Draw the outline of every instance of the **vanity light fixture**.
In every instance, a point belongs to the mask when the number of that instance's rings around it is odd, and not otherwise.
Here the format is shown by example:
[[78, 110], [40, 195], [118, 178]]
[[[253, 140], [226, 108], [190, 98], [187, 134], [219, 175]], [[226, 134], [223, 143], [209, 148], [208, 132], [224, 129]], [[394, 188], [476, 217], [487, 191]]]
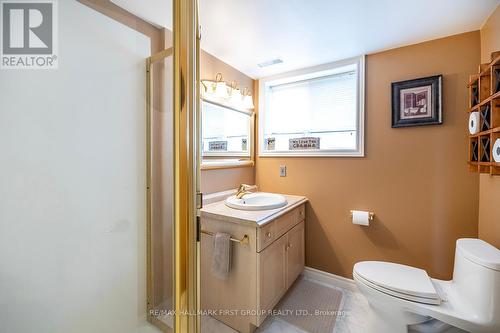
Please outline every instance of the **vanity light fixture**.
[[246, 88], [242, 91], [237, 87], [238, 85], [236, 81], [231, 82], [229, 85], [224, 81], [221, 73], [217, 73], [215, 80], [202, 80], [202, 95], [204, 99], [214, 102], [232, 107], [236, 109], [252, 110], [254, 107], [253, 99], [248, 88]]

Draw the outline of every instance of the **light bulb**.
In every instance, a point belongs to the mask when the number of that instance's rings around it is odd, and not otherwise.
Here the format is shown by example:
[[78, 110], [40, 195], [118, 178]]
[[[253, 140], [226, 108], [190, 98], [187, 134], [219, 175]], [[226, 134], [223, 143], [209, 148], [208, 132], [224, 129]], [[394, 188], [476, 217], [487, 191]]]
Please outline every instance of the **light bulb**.
[[232, 89], [231, 96], [230, 95], [230, 100], [231, 104], [237, 106], [241, 105], [242, 97], [240, 90], [236, 89]]
[[252, 96], [250, 95], [246, 95], [243, 100], [243, 106], [247, 109], [254, 109], [254, 105]]
[[215, 92], [217, 97], [222, 98], [226, 98], [228, 97], [227, 86], [225, 82], [217, 82], [216, 85], [216, 90]]

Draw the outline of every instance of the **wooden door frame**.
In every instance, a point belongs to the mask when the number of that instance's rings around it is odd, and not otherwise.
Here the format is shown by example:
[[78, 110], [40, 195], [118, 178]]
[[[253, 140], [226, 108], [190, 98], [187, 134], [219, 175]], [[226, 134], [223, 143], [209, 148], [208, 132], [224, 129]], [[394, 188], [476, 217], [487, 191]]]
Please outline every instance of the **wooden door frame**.
[[197, 0], [174, 0], [174, 31], [173, 35], [174, 45], [174, 122], [175, 126], [174, 140], [175, 162], [175, 233], [175, 332], [200, 332], [200, 316], [198, 311], [200, 307], [199, 290], [199, 249], [197, 219], [197, 196], [199, 192], [199, 157], [200, 153], [199, 140], [199, 44], [200, 37], [198, 22], [198, 11]]

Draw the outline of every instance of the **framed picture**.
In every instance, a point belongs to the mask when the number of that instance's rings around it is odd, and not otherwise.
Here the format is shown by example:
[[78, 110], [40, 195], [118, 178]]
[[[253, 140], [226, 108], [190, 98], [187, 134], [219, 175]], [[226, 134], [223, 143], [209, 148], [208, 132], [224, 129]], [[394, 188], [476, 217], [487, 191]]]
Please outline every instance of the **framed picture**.
[[392, 83], [392, 128], [412, 126], [431, 125], [442, 124], [442, 75], [435, 76], [404, 81]]

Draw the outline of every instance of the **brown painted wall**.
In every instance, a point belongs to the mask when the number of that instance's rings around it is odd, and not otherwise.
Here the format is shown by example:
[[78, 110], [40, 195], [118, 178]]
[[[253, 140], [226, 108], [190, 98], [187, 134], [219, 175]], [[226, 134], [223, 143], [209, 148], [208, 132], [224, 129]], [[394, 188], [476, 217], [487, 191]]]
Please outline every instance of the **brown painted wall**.
[[[478, 195], [478, 176], [467, 171], [467, 82], [469, 74], [476, 72], [480, 56], [480, 35], [477, 31], [369, 55], [366, 60], [366, 158], [258, 158], [256, 168], [256, 181], [263, 191], [305, 195], [311, 200], [307, 211], [306, 234], [306, 265], [350, 278], [353, 264], [362, 260], [385, 260], [407, 264], [426, 269], [432, 277], [451, 278], [455, 242], [458, 237], [477, 237]], [[443, 87], [444, 125], [433, 126], [391, 129], [390, 82], [429, 76], [443, 73], [444, 79]], [[351, 209], [372, 210], [376, 215], [376, 219], [369, 228], [351, 225], [349, 213]], [[287, 178], [279, 178], [279, 167], [282, 163], [288, 166]]]
[[[202, 170], [201, 175], [201, 191], [204, 193], [211, 193], [236, 188], [242, 183], [249, 184], [255, 184], [255, 172], [254, 167], [246, 167], [242, 168], [221, 169], [213, 170]], [[248, 87], [253, 93], [253, 87], [254, 83], [252, 79], [230, 66], [206, 52], [202, 50], [200, 62], [201, 79], [207, 79], [214, 80], [217, 73], [220, 72], [223, 76], [224, 81], [228, 82], [237, 81], [241, 88]]]
[[[480, 238], [500, 248], [500, 204], [499, 200], [500, 196], [500, 176], [480, 175], [480, 182], [479, 207], [479, 238]], [[491, 53], [495, 51], [500, 51], [500, 6], [498, 6], [493, 14], [489, 18], [481, 30], [481, 59], [483, 63], [489, 62]]]
[[491, 61], [490, 57], [491, 53], [500, 50], [500, 4], [496, 9], [490, 16], [481, 29], [480, 33], [481, 39], [481, 63], [487, 63]]
[[206, 194], [216, 192], [237, 188], [241, 184], [255, 184], [255, 176], [254, 167], [243, 167], [241, 168], [215, 169], [209, 170], [202, 170], [201, 182], [202, 192]]

